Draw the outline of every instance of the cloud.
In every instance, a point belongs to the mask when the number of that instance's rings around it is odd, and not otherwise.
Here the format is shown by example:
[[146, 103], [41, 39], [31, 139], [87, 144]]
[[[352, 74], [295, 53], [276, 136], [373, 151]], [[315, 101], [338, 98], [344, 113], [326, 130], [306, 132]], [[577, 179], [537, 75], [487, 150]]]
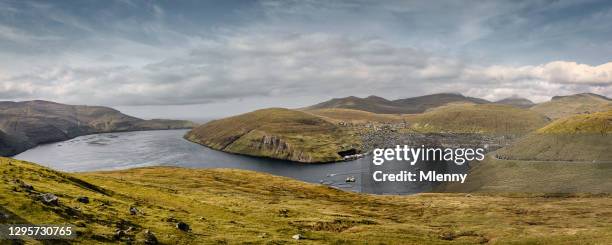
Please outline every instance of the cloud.
[[573, 62], [559, 61], [533, 66], [478, 66], [457, 58], [446, 57], [413, 48], [396, 46], [377, 38], [356, 38], [322, 33], [302, 34], [235, 33], [211, 40], [204, 40], [184, 54], [140, 66], [58, 66], [45, 70], [1, 78], [0, 94], [6, 99], [44, 98], [72, 103], [87, 103], [111, 105], [132, 105], [199, 104], [253, 97], [285, 97], [311, 95], [335, 96], [376, 94], [393, 97], [405, 97], [437, 92], [457, 92], [489, 99], [498, 99], [516, 94], [537, 100], [542, 100], [560, 93], [597, 92], [610, 96], [610, 88], [612, 84], [612, 62], [596, 66]]
[[566, 61], [555, 61], [544, 64], [535, 66], [523, 66], [519, 67], [501, 66], [497, 66], [474, 68], [467, 71], [465, 74], [473, 78], [483, 78], [492, 79], [496, 81], [518, 81], [523, 80], [544, 81], [552, 83], [565, 84], [580, 84], [608, 86], [612, 84], [612, 62], [607, 63], [595, 66]]

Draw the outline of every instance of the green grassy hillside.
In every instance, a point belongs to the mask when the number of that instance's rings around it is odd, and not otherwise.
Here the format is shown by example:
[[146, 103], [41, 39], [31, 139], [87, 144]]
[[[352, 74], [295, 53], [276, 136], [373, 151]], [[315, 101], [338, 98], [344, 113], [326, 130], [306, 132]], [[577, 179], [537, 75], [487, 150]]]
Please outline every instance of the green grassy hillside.
[[359, 123], [375, 122], [386, 123], [399, 123], [404, 121], [403, 117], [399, 115], [387, 114], [379, 114], [365, 111], [349, 109], [335, 108], [330, 109], [323, 109], [307, 110], [306, 112], [316, 115], [333, 122], [342, 121], [346, 122]]
[[324, 109], [331, 109], [336, 108], [358, 110], [370, 112], [375, 113], [386, 114], [409, 113], [413, 113], [417, 111], [413, 108], [407, 107], [403, 107], [393, 102], [383, 98], [375, 96], [370, 96], [365, 98], [361, 98], [353, 96], [341, 98], [335, 98], [303, 109], [309, 110]]
[[612, 162], [579, 162], [540, 161], [506, 160], [496, 159], [491, 155], [481, 162], [472, 163], [470, 171], [464, 184], [451, 184], [440, 186], [438, 191], [458, 192], [519, 193], [612, 193]]
[[612, 121], [612, 112], [608, 111], [583, 115], [577, 115], [556, 120], [548, 125], [516, 141], [511, 145], [490, 154], [488, 158], [481, 162], [472, 163], [466, 184], [453, 184], [442, 186], [439, 190], [452, 191], [511, 192], [536, 192], [569, 193], [583, 192], [598, 193], [610, 193], [612, 189], [612, 182], [608, 181], [612, 178], [612, 130], [610, 130]]
[[498, 157], [506, 159], [525, 160], [566, 161], [612, 161], [612, 111], [608, 111], [583, 115], [577, 115], [570, 117], [557, 120], [531, 134], [520, 139], [510, 146], [499, 150], [497, 153]]
[[307, 110], [340, 108], [358, 110], [381, 114], [404, 114], [421, 113], [429, 109], [445, 105], [451, 103], [470, 103], [481, 104], [490, 103], [490, 102], [482, 99], [474, 98], [452, 93], [441, 93], [435, 94], [395, 100], [389, 100], [376, 96], [370, 96], [365, 98], [361, 98], [353, 96], [333, 99], [305, 108]]
[[487, 134], [516, 135], [524, 134], [537, 129], [545, 125], [549, 121], [535, 112], [506, 105], [486, 104], [451, 104], [430, 110], [422, 114], [409, 115], [405, 118], [412, 123], [412, 128], [421, 132], [443, 132], [466, 133], [483, 133]]
[[538, 133], [545, 134], [612, 134], [612, 110], [600, 112], [578, 115], [557, 120], [550, 124], [538, 130]]
[[338, 152], [360, 147], [359, 139], [336, 125], [321, 118], [305, 112], [279, 108], [270, 108], [256, 111], [236, 116], [209, 122], [194, 129], [185, 136], [188, 140], [219, 150], [247, 155], [267, 157], [303, 162], [326, 162], [342, 160]]
[[[147, 229], [160, 244], [288, 244], [297, 242], [291, 236], [301, 234], [300, 244], [459, 244], [484, 243], [605, 243], [612, 239], [612, 198], [605, 196], [592, 196], [556, 197], [548, 195], [426, 194], [407, 196], [378, 196], [345, 192], [327, 187], [249, 171], [221, 169], [203, 170], [161, 167], [108, 172], [72, 174], [58, 172], [33, 164], [0, 157], [0, 201], [1, 223], [62, 224], [74, 224], [79, 235], [73, 243], [86, 244], [131, 243], [143, 245]], [[59, 198], [58, 204], [43, 204], [38, 196], [49, 192]], [[175, 228], [180, 221], [190, 226], [188, 232]], [[88, 197], [88, 204], [77, 201], [78, 197]], [[44, 242], [28, 241], [33, 244]], [[135, 208], [133, 215], [130, 208]]]
[[519, 97], [511, 97], [503, 99], [502, 99], [495, 102], [493, 103], [500, 104], [509, 105], [521, 108], [529, 108], [535, 105], [533, 102], [527, 99]]
[[599, 95], [587, 93], [579, 94], [567, 96], [555, 96], [550, 101], [538, 104], [530, 108], [531, 109], [552, 119], [556, 119], [570, 116], [578, 114], [585, 114], [603, 111], [612, 110], [612, 101], [605, 97]]

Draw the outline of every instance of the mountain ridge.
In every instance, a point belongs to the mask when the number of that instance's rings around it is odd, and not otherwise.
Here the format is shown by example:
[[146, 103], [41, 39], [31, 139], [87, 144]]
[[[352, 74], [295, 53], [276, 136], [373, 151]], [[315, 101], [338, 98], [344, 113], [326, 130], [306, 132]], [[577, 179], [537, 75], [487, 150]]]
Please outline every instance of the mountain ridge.
[[0, 148], [0, 156], [12, 156], [41, 144], [66, 140], [83, 135], [98, 133], [128, 131], [167, 129], [183, 129], [195, 127], [195, 123], [181, 120], [166, 120], [162, 119], [146, 120], [124, 114], [113, 108], [101, 106], [69, 105], [50, 101], [38, 100], [30, 101], [0, 101]]
[[304, 110], [327, 109], [336, 108], [353, 109], [382, 114], [405, 114], [422, 113], [429, 109], [452, 103], [471, 103], [478, 104], [491, 103], [486, 100], [462, 95], [454, 93], [436, 93], [438, 94], [433, 94], [394, 100], [390, 100], [377, 96], [373, 95], [363, 98], [351, 96], [340, 98], [335, 98], [304, 108]]

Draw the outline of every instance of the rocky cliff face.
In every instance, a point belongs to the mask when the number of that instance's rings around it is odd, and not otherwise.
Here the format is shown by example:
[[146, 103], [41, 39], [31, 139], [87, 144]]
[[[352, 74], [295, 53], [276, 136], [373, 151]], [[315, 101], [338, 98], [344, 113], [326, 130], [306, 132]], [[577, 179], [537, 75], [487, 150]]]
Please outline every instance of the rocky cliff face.
[[188, 121], [172, 120], [145, 120], [130, 116], [108, 107], [92, 106], [68, 105], [45, 101], [26, 101], [24, 102], [0, 102], [0, 130], [4, 133], [0, 134], [0, 155], [7, 156], [16, 154], [40, 144], [65, 140], [87, 134], [107, 132], [166, 129], [191, 128], [196, 125]]
[[278, 158], [283, 159], [299, 162], [312, 162], [313, 160], [311, 155], [293, 147], [289, 143], [285, 141], [280, 137], [267, 135], [265, 135], [258, 141], [254, 141], [250, 146], [258, 151], [268, 153], [268, 157]]

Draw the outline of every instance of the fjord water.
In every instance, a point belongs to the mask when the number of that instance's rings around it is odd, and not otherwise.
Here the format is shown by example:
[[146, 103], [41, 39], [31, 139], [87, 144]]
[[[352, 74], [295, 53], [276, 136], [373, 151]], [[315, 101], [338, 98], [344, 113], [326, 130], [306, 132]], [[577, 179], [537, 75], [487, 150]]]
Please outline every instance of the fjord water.
[[[193, 168], [237, 168], [269, 173], [275, 175], [284, 176], [312, 183], [320, 183], [351, 191], [362, 191], [377, 193], [398, 193], [409, 194], [430, 190], [436, 183], [391, 183], [383, 187], [371, 188], [364, 188], [360, 185], [362, 178], [369, 177], [372, 159], [368, 157], [353, 161], [321, 164], [308, 164], [231, 154], [214, 150], [188, 141], [182, 138], [188, 130], [162, 130], [158, 131], [145, 131], [99, 134], [82, 136], [66, 141], [41, 145], [13, 157], [15, 158], [37, 163], [58, 170], [69, 172], [77, 172], [124, 169], [151, 166], [173, 166]], [[458, 168], [452, 164], [425, 164], [418, 163], [414, 167], [404, 163], [391, 163], [383, 165], [387, 171], [392, 172], [402, 170], [435, 170], [439, 172], [465, 172], [464, 168]], [[346, 177], [355, 177], [355, 182], [345, 183]]]

